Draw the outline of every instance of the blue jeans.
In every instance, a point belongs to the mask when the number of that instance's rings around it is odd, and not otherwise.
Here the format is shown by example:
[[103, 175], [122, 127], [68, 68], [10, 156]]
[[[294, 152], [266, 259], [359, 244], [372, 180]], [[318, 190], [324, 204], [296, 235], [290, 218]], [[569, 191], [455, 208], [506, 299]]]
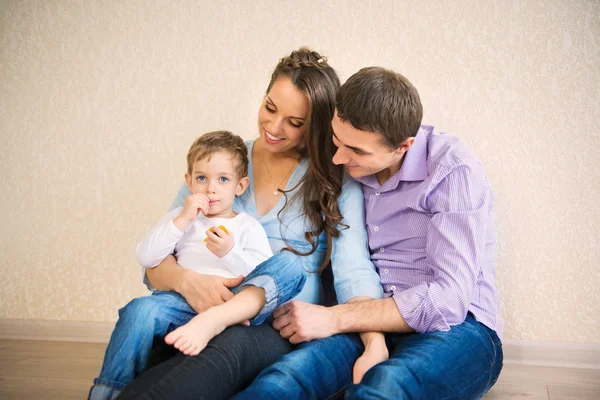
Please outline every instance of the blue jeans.
[[[106, 351], [102, 369], [99, 377], [95, 379], [89, 395], [91, 400], [116, 398], [122, 390], [147, 368], [149, 356], [154, 344], [163, 340], [168, 333], [190, 321], [196, 314], [181, 295], [175, 292], [155, 291], [153, 295], [135, 299], [119, 311], [119, 319], [113, 332]], [[306, 274], [299, 256], [289, 252], [281, 252], [258, 266], [248, 275], [240, 285], [231, 291], [235, 293], [250, 285], [260, 287], [265, 290], [266, 303], [262, 310], [250, 323], [254, 325], [260, 324], [272, 313], [275, 308], [296, 296], [304, 286]]]
[[495, 332], [475, 320], [469, 314], [463, 324], [455, 326], [448, 332], [435, 332], [420, 334], [386, 334], [386, 341], [390, 355], [389, 359], [371, 368], [357, 385], [352, 384], [353, 364], [363, 351], [363, 346], [358, 335], [338, 335], [303, 344], [263, 371], [246, 390], [239, 393], [233, 399], [325, 399], [346, 392], [346, 399], [477, 399], [482, 397], [496, 381], [501, 371], [503, 356], [501, 342]]

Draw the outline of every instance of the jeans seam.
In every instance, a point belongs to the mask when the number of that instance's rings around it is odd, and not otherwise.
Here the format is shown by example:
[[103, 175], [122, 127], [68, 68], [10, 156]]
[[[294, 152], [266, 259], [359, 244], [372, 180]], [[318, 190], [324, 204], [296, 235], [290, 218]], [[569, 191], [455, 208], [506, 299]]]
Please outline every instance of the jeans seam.
[[456, 395], [451, 396], [442, 398], [442, 400], [455, 399], [461, 398], [461, 395], [484, 379], [484, 377], [490, 374], [493, 367], [490, 367], [487, 371], [486, 373], [482, 373], [480, 377], [474, 382], [459, 393]]
[[[484, 325], [480, 323], [483, 327], [485, 331], [485, 335], [489, 338], [493, 348], [492, 361], [491, 365], [487, 368], [486, 372], [482, 373], [479, 378], [467, 387], [462, 390], [458, 395], [443, 398], [443, 400], [455, 398], [460, 398], [461, 395], [476, 385], [486, 377], [492, 374], [496, 363], [496, 358], [497, 354], [496, 349], [496, 344], [491, 336]], [[493, 384], [486, 387], [486, 392], [490, 389]]]
[[340, 394], [346, 391], [352, 384], [353, 383], [351, 383], [344, 386], [337, 391], [333, 394], [327, 397], [327, 400], [333, 399], [337, 397]]

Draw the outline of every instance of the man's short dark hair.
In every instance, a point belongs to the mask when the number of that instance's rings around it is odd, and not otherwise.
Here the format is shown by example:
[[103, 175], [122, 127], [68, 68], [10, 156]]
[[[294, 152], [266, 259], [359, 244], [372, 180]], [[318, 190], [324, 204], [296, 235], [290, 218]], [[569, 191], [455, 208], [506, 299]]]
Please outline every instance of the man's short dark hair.
[[395, 149], [408, 138], [416, 135], [420, 127], [423, 113], [420, 97], [415, 87], [401, 74], [379, 67], [368, 67], [362, 69], [353, 75], [341, 86], [336, 97], [336, 105], [338, 117], [343, 121], [350, 122], [355, 129], [379, 133], [383, 138], [383, 143], [388, 147]]

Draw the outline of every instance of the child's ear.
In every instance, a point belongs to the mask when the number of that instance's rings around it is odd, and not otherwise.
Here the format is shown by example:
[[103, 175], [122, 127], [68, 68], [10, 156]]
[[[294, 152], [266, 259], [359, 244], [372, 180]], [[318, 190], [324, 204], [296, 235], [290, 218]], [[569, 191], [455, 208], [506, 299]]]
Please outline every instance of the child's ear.
[[192, 191], [192, 178], [190, 174], [189, 173], [185, 173], [184, 177], [185, 177], [186, 182], [190, 191]]
[[250, 182], [250, 181], [249, 177], [243, 177], [238, 183], [236, 190], [236, 196], [239, 196], [244, 193], [244, 192], [247, 188]]

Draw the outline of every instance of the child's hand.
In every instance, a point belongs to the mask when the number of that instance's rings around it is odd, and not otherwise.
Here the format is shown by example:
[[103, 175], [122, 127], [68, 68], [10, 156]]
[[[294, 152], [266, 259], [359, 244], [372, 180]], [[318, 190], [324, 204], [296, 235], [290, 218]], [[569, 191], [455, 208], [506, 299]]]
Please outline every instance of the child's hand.
[[234, 238], [233, 233], [225, 231], [219, 227], [213, 226], [206, 231], [207, 238], [206, 241], [207, 248], [215, 255], [220, 258], [224, 257], [234, 246]]
[[178, 217], [176, 217], [173, 221], [177, 228], [183, 231], [188, 224], [196, 219], [201, 211], [205, 216], [208, 212], [209, 208], [209, 200], [207, 196], [200, 193], [196, 193], [186, 197], [183, 209]]

